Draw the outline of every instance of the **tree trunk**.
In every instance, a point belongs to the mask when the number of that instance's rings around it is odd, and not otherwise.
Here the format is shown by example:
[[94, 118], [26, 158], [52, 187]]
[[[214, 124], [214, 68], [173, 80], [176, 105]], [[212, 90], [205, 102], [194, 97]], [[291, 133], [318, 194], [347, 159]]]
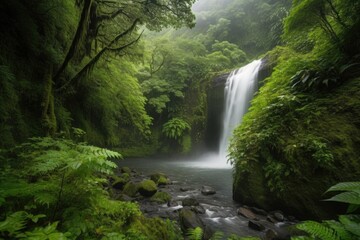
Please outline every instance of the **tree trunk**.
[[54, 135], [56, 131], [57, 125], [54, 106], [54, 102], [53, 83], [52, 78], [53, 72], [53, 68], [52, 63], [47, 69], [47, 70], [44, 75], [44, 83], [43, 100], [41, 105], [42, 109], [42, 125], [43, 131], [46, 136], [52, 136]]

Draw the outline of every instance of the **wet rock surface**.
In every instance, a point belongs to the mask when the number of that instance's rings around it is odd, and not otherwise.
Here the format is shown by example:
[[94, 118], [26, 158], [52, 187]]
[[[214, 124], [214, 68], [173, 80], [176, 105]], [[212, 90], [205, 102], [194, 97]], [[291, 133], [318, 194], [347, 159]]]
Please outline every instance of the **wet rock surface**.
[[[129, 173], [127, 168], [126, 174], [130, 174], [127, 184], [121, 189], [113, 188], [115, 198], [125, 201], [137, 202], [140, 206], [141, 211], [148, 217], [158, 217], [173, 220], [178, 222], [179, 226], [185, 233], [188, 228], [201, 227], [204, 231], [205, 239], [210, 239], [213, 234], [217, 231], [223, 232], [225, 237], [235, 234], [242, 237], [246, 237], [251, 236], [269, 240], [274, 239], [289, 239], [288, 226], [294, 224], [287, 219], [296, 220], [292, 217], [287, 217], [282, 213], [278, 211], [270, 212], [254, 207], [242, 206], [236, 203], [223, 201], [224, 196], [217, 192], [217, 190], [211, 186], [185, 183], [164, 174], [156, 174], [146, 175], [133, 170]], [[155, 190], [157, 184], [155, 183], [161, 178], [167, 179], [167, 184], [161, 185], [161, 190]], [[149, 183], [150, 180], [152, 186], [144, 195], [143, 183]]]

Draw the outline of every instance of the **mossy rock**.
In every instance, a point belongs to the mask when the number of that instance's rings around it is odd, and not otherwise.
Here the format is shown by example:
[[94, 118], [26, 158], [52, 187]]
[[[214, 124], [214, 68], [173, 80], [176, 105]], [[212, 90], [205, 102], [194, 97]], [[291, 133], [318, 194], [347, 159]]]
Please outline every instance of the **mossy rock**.
[[130, 197], [135, 197], [138, 192], [138, 188], [139, 188], [138, 184], [133, 182], [128, 182], [124, 187], [122, 193]]
[[121, 177], [116, 177], [113, 183], [112, 182], [112, 187], [118, 190], [122, 190], [127, 182], [129, 182], [129, 179]]
[[158, 186], [162, 185], [166, 185], [170, 182], [168, 178], [165, 174], [161, 173], [156, 173], [151, 175], [150, 174], [150, 179], [155, 182]]
[[123, 175], [122, 173], [120, 177], [128, 181], [131, 179], [131, 175], [128, 173], [123, 173]]
[[150, 201], [161, 203], [166, 203], [170, 201], [171, 199], [171, 195], [166, 192], [159, 192], [159, 191], [155, 193], [150, 199]]
[[123, 173], [131, 174], [131, 169], [128, 167], [121, 167], [120, 172]]
[[139, 187], [138, 190], [141, 195], [145, 197], [150, 197], [154, 195], [157, 191], [157, 187], [155, 182], [151, 180], [143, 180], [143, 181], [139, 183]]

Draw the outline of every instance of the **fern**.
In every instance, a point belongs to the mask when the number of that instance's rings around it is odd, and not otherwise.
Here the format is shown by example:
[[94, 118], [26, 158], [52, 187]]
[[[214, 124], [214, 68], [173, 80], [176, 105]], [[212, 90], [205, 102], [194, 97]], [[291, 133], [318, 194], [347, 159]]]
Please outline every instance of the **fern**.
[[8, 216], [6, 218], [4, 221], [0, 222], [0, 233], [7, 233], [10, 235], [8, 236], [13, 236], [18, 233], [19, 233], [19, 231], [25, 228], [26, 223], [27, 219], [27, 215], [26, 212], [22, 211], [17, 211], [19, 212], [15, 212]]
[[224, 235], [224, 234], [225, 233], [221, 232], [218, 231], [214, 233], [210, 239], [211, 240], [219, 240], [223, 239]]
[[297, 228], [306, 232], [310, 234], [312, 237], [317, 238], [324, 240], [328, 240], [330, 239], [334, 240], [338, 240], [342, 239], [338, 237], [337, 232], [333, 229], [326, 226], [320, 223], [313, 221], [307, 221], [303, 223], [297, 225]]
[[[313, 237], [326, 240], [329, 239], [339, 240], [358, 239], [360, 236], [360, 215], [341, 215], [338, 222], [333, 220], [320, 223], [312, 221], [307, 221], [297, 225], [297, 228], [304, 231], [308, 233]], [[354, 210], [358, 208], [360, 204], [360, 192], [359, 190], [360, 182], [343, 182], [329, 188], [326, 192], [339, 191], [345, 191], [334, 196], [329, 199], [326, 199], [326, 201], [333, 201], [345, 203], [350, 203], [350, 210]]]
[[162, 131], [165, 135], [167, 138], [172, 139], [178, 140], [179, 139], [183, 136], [186, 131], [191, 129], [189, 124], [187, 122], [180, 118], [173, 118], [164, 124], [163, 127]]
[[189, 240], [201, 240], [203, 236], [203, 232], [202, 228], [198, 227], [197, 227], [193, 229], [189, 229], [187, 232], [187, 236], [189, 237]]

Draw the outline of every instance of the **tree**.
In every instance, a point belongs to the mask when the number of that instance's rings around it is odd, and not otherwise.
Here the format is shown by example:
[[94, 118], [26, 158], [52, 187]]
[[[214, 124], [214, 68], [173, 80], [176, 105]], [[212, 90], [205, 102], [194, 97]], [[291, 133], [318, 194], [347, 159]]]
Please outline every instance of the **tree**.
[[[54, 85], [57, 91], [61, 92], [78, 80], [88, 75], [91, 71], [96, 63], [106, 54], [112, 54], [118, 56], [129, 54], [128, 49], [140, 40], [141, 34], [133, 34], [141, 25], [151, 30], [158, 30], [170, 26], [179, 27], [185, 25], [192, 27], [194, 18], [191, 12], [191, 6], [194, 0], [173, 0], [165, 2], [155, 0], [153, 1], [124, 1], [116, 0], [112, 1], [94, 0], [77, 1], [78, 6], [82, 9], [76, 32], [69, 49], [64, 59], [55, 71], [56, 66], [49, 66], [48, 71], [44, 76], [46, 88], [44, 90], [43, 113], [44, 127], [47, 134], [53, 134], [56, 128], [56, 118], [54, 118]], [[81, 66], [75, 75], [67, 75], [66, 70], [70, 63]], [[82, 62], [86, 55], [90, 59], [84, 63]]]

